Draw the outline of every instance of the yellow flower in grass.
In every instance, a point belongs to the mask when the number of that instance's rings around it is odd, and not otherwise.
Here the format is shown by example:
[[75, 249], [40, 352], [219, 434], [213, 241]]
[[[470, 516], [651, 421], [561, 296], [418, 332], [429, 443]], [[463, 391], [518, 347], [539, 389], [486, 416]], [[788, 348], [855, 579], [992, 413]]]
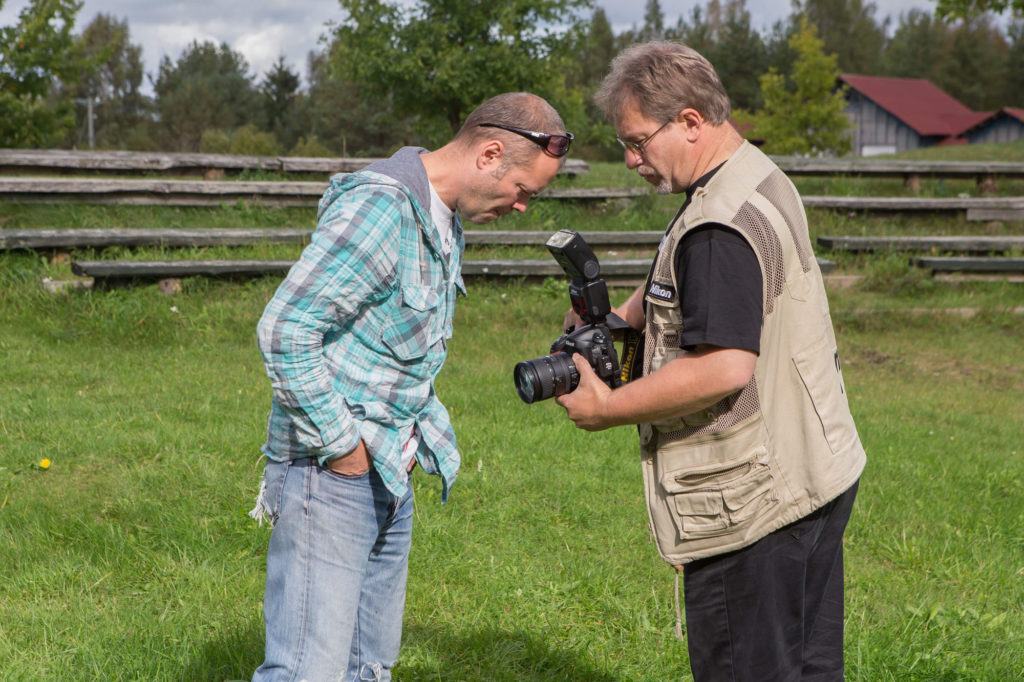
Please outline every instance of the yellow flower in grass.
[[51, 462], [48, 458], [44, 458], [38, 464], [39, 468], [45, 470], [49, 468], [51, 464]]

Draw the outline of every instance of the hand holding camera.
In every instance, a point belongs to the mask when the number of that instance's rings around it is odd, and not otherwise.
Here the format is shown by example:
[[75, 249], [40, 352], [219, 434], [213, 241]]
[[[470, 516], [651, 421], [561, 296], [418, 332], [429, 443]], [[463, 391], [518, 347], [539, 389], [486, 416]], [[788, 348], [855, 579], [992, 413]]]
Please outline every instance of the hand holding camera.
[[[573, 358], [574, 353], [584, 358], [600, 379], [611, 388], [619, 387], [623, 382], [613, 342], [613, 332], [631, 327], [617, 315], [611, 312], [606, 282], [600, 278], [599, 262], [590, 248], [579, 234], [570, 230], [561, 230], [550, 237], [545, 245], [571, 279], [569, 291], [573, 311], [585, 325], [568, 331], [552, 343], [549, 355], [518, 363], [514, 371], [514, 379], [518, 394], [524, 402], [530, 403], [571, 392], [579, 385], [579, 372]], [[566, 323], [571, 321], [572, 316], [567, 314]]]

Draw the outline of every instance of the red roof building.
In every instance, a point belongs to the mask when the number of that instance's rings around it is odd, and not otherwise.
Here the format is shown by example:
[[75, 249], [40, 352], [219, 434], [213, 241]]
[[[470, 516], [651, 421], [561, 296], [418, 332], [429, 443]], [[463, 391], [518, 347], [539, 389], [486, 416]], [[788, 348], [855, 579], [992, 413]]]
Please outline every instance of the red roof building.
[[1024, 109], [1006, 107], [998, 111], [990, 113], [985, 120], [970, 129], [965, 133], [970, 143], [1004, 143], [1024, 139]]
[[[984, 131], [987, 122], [995, 115], [991, 112], [975, 112], [927, 80], [921, 79], [895, 78], [842, 74], [839, 80], [848, 86], [848, 105], [846, 110], [852, 124], [852, 148], [854, 154], [865, 156], [884, 153], [893, 153], [915, 148], [937, 145], [960, 144], [977, 141], [968, 137], [968, 131]], [[1024, 122], [1022, 130], [1016, 139], [1024, 136]]]

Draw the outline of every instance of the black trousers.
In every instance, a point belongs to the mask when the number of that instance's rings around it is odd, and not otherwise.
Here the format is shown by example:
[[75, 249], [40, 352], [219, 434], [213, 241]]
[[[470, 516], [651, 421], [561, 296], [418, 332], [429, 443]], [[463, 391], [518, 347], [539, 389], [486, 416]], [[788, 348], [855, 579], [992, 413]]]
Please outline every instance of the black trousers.
[[690, 665], [696, 682], [840, 681], [844, 679], [843, 650], [844, 605], [842, 540], [860, 482], [820, 509], [740, 550], [690, 563], [684, 567], [684, 600]]

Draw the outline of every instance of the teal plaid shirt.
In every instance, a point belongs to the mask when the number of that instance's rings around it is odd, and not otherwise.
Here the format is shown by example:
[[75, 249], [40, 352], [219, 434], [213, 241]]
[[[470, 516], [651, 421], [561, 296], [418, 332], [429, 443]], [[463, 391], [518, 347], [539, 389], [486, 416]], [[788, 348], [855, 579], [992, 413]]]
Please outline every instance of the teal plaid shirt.
[[460, 272], [464, 240], [460, 219], [456, 216], [452, 252], [446, 257], [429, 213], [429, 186], [416, 149], [406, 148], [385, 162], [347, 176], [335, 176], [320, 202], [317, 227], [309, 243], [266, 307], [258, 326], [259, 347], [274, 391], [263, 454], [277, 462], [313, 456], [321, 463], [352, 451], [362, 438], [386, 486], [397, 496], [406, 492], [407, 476], [401, 466], [402, 449], [415, 427], [419, 435], [416, 459], [425, 472], [442, 476], [442, 501], [446, 501], [461, 462], [449, 416], [434, 392], [433, 381], [445, 361], [456, 295], [465, 292]]

